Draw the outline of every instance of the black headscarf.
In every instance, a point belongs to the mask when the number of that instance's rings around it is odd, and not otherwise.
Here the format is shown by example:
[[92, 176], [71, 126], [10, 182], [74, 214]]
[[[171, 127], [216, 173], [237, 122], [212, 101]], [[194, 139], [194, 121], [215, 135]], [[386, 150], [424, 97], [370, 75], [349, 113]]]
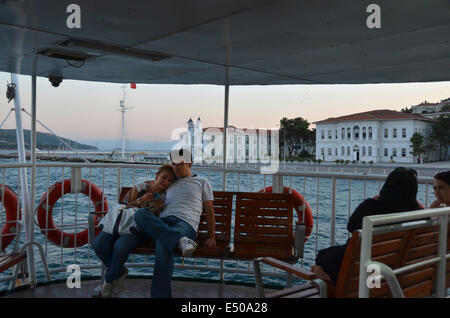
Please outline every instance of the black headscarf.
[[380, 192], [380, 200], [390, 201], [394, 203], [402, 203], [402, 205], [408, 204], [412, 204], [416, 203], [416, 197], [418, 189], [417, 178], [417, 174], [415, 170], [399, 167], [393, 171], [389, 174]]
[[412, 211], [421, 209], [417, 202], [416, 197], [418, 189], [416, 171], [412, 169], [408, 169], [401, 167], [397, 168], [389, 174], [380, 192], [379, 198], [370, 198], [363, 201], [356, 209], [351, 216], [347, 225], [347, 228], [349, 232], [362, 228], [362, 221], [365, 216], [391, 213]]

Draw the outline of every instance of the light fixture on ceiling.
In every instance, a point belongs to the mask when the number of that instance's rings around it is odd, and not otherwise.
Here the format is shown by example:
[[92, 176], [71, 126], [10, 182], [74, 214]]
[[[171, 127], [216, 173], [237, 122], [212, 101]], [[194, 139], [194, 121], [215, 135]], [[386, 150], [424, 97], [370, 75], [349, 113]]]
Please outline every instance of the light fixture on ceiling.
[[70, 61], [83, 62], [93, 56], [90, 56], [84, 53], [66, 50], [65, 50], [58, 48], [46, 48], [36, 53], [38, 54], [53, 58], [56, 58]]
[[157, 61], [163, 60], [171, 57], [171, 56], [157, 52], [146, 50], [131, 48], [127, 48], [108, 44], [101, 42], [88, 41], [84, 40], [69, 39], [58, 44], [63, 47], [83, 49], [87, 54], [96, 53], [108, 54], [140, 59], [144, 60]]

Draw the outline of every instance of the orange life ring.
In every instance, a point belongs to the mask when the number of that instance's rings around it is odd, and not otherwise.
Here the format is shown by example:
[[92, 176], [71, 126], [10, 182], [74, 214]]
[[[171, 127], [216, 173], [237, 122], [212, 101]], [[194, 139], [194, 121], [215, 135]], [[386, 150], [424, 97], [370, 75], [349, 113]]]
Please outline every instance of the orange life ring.
[[3, 205], [5, 209], [6, 213], [6, 218], [5, 223], [2, 229], [1, 236], [1, 249], [4, 250], [14, 239], [16, 235], [16, 225], [18, 220], [21, 220], [21, 212], [16, 193], [12, 189], [5, 185], [0, 184], [0, 203], [3, 199]]
[[[417, 202], [418, 206], [422, 209], [426, 209], [425, 208], [422, 203], [417, 200]], [[371, 197], [374, 199], [379, 199], [380, 198], [378, 194], [377, 196]]]
[[[294, 207], [297, 213], [298, 222], [305, 224], [305, 238], [304, 242], [306, 242], [310, 236], [312, 232], [314, 223], [312, 210], [307, 202], [300, 193], [295, 190], [285, 186], [284, 185], [283, 190], [284, 193], [292, 193], [293, 197]], [[267, 187], [257, 192], [272, 192], [272, 185]], [[303, 220], [303, 208], [304, 212], [305, 220]]]
[[[88, 229], [75, 233], [66, 233], [60, 230], [55, 224], [52, 217], [52, 213], [53, 207], [56, 202], [61, 196], [71, 192], [71, 179], [63, 180], [64, 185], [64, 189], [62, 189], [63, 185], [62, 182], [55, 183], [41, 199], [37, 209], [37, 220], [42, 233], [47, 236], [50, 241], [58, 246], [62, 245], [64, 247], [70, 248], [84, 246], [88, 241]], [[88, 196], [90, 192], [92, 202], [96, 212], [102, 212], [102, 203], [103, 203], [104, 211], [108, 211], [108, 207], [106, 197], [104, 197], [102, 191], [94, 184], [82, 179], [81, 182], [81, 190], [80, 192]], [[95, 219], [95, 225], [97, 225], [101, 216], [96, 214]], [[96, 226], [95, 235], [96, 235], [101, 231]]]

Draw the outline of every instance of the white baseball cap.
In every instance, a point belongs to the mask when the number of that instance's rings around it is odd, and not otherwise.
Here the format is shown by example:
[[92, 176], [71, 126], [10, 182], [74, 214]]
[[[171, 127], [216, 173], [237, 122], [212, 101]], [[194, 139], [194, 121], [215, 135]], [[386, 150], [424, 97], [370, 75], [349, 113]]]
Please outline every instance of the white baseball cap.
[[171, 151], [170, 154], [171, 161], [176, 164], [182, 163], [183, 161], [186, 163], [192, 163], [192, 158], [191, 151], [185, 148], [180, 148], [182, 149], [176, 149]]

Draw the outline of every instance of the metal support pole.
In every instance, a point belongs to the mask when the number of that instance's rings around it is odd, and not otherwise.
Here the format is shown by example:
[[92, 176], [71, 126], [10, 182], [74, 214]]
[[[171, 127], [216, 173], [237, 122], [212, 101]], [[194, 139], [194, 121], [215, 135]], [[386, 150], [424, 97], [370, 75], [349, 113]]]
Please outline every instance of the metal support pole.
[[[226, 55], [225, 78], [225, 92], [224, 115], [224, 120], [223, 143], [223, 168], [226, 169], [227, 167], [227, 132], [228, 124], [229, 102], [229, 69], [231, 49], [231, 45], [229, 36], [230, 34], [230, 20], [228, 19], [227, 21], [225, 37]], [[226, 173], [224, 169], [223, 176], [223, 191], [227, 190], [226, 189]]]
[[285, 170], [286, 166], [286, 144], [285, 133], [286, 127], [284, 127], [283, 130], [283, 167]]
[[[21, 193], [22, 199], [22, 205], [24, 208], [24, 220], [26, 235], [26, 243], [33, 241], [33, 211], [30, 205], [29, 191], [28, 186], [27, 171], [25, 167], [19, 168]], [[19, 88], [19, 83], [17, 74], [11, 73], [11, 82], [16, 84], [14, 101], [16, 122], [16, 130], [17, 146], [19, 163], [24, 164], [26, 163], [26, 159], [24, 139], [21, 112]], [[27, 256], [29, 279], [30, 284], [35, 284], [35, 269], [33, 249], [31, 245], [29, 245], [27, 251]], [[34, 80], [32, 88], [35, 92], [35, 82]], [[35, 102], [35, 95], [34, 97], [34, 104]]]

